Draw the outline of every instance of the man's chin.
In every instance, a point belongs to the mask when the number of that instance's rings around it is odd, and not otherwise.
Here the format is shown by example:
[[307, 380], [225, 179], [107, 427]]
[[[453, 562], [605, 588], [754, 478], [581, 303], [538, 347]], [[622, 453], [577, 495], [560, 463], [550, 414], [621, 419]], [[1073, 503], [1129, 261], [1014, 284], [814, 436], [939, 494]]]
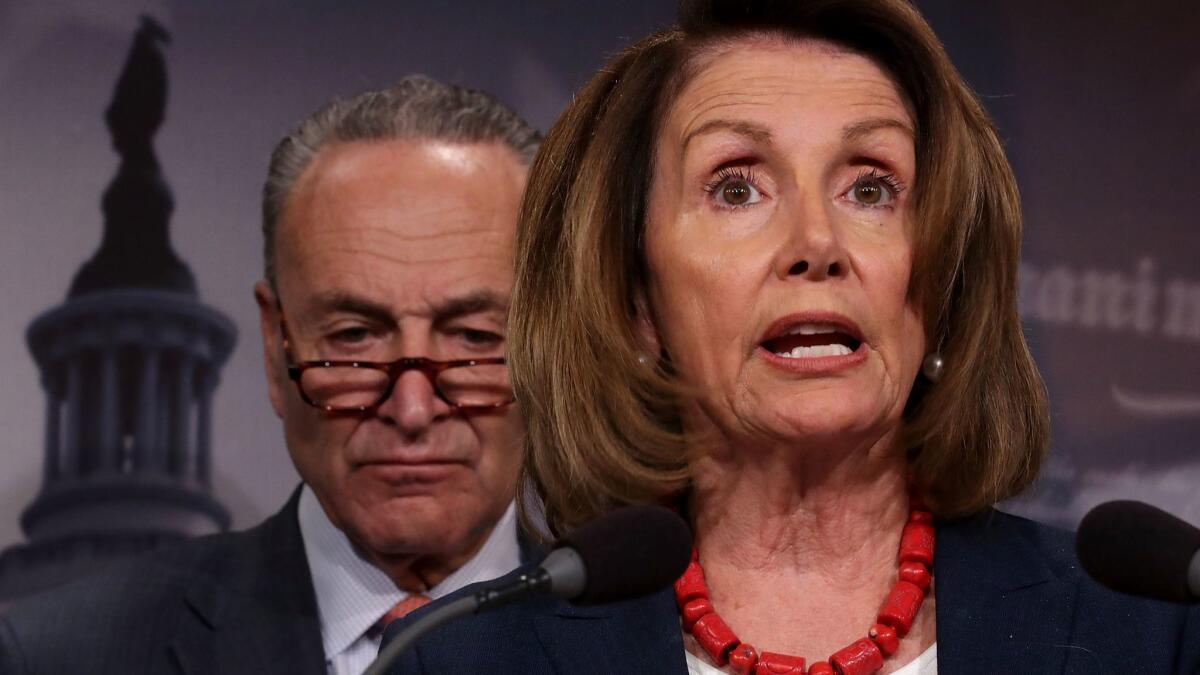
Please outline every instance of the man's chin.
[[393, 558], [437, 556], [455, 556], [456, 552], [472, 547], [467, 529], [449, 525], [452, 516], [443, 508], [423, 508], [419, 505], [414, 504], [396, 515], [366, 514], [365, 526], [358, 530], [358, 536], [350, 535], [357, 544], [378, 556]]

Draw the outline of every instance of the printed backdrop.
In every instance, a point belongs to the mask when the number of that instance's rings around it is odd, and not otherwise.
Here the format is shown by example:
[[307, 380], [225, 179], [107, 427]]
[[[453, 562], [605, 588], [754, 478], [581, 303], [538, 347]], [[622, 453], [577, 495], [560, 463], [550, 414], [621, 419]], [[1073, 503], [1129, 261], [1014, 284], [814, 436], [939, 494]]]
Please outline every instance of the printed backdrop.
[[[614, 50], [672, 20], [673, 4], [632, 1], [495, 3], [479, 0], [450, 3], [259, 0], [194, 3], [181, 0], [110, 0], [106, 2], [0, 0], [0, 228], [0, 468], [0, 549], [21, 539], [17, 517], [40, 488], [44, 402], [23, 333], [33, 317], [62, 301], [75, 270], [96, 248], [101, 231], [99, 197], [117, 169], [102, 116], [141, 13], [154, 15], [173, 35], [166, 52], [171, 86], [167, 120], [157, 139], [158, 154], [177, 201], [171, 230], [174, 247], [194, 271], [203, 301], [230, 316], [240, 328], [239, 344], [222, 374], [213, 412], [213, 470], [216, 495], [233, 512], [235, 528], [251, 525], [279, 507], [298, 480], [266, 397], [251, 286], [259, 274], [258, 195], [270, 147], [298, 118], [331, 96], [384, 85], [414, 71], [492, 91], [544, 130], [576, 89]], [[997, 119], [1022, 187], [1028, 221], [1020, 293], [1027, 334], [1049, 388], [1053, 410], [1053, 458], [1035, 492], [1008, 507], [1068, 527], [1097, 502], [1119, 497], [1144, 499], [1200, 523], [1200, 460], [1195, 439], [1200, 428], [1200, 231], [1193, 185], [1200, 144], [1200, 62], [1192, 38], [1200, 29], [1200, 5], [1190, 2], [927, 0], [919, 3], [962, 71]]]

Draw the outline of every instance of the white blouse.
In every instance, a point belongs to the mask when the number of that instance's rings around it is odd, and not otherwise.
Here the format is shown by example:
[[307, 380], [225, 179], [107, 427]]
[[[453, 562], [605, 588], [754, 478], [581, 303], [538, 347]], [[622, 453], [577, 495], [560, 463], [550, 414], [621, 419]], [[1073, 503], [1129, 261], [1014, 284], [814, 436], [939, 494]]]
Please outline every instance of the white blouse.
[[[936, 642], [915, 659], [898, 670], [894, 671], [893, 675], [937, 675], [937, 665]], [[695, 655], [689, 652], [685, 652], [689, 675], [724, 675], [723, 671], [705, 662]]]

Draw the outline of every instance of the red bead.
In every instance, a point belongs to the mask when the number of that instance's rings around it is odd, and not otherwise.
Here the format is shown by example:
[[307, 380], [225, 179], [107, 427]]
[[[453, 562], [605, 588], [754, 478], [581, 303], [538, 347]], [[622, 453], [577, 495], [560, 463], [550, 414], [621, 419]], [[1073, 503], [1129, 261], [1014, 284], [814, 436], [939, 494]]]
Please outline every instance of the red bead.
[[805, 658], [769, 652], [764, 652], [760, 655], [753, 675], [805, 675]]
[[923, 564], [915, 562], [902, 562], [899, 569], [898, 576], [900, 580], [909, 582], [915, 585], [923, 591], [927, 590], [930, 584], [931, 579], [931, 575], [928, 568]]
[[808, 675], [837, 675], [829, 663], [823, 661], [812, 664], [808, 671]]
[[911, 521], [904, 526], [899, 551], [899, 562], [919, 562], [927, 566], [931, 566], [933, 562], [935, 533], [934, 528], [931, 524]]
[[828, 660], [839, 675], [869, 675], [882, 668], [884, 658], [878, 646], [870, 639], [862, 638], [832, 655]]
[[756, 650], [753, 646], [746, 643], [741, 643], [729, 652], [728, 660], [730, 665], [738, 675], [751, 675], [759, 658]]
[[693, 561], [689, 564], [684, 573], [674, 584], [678, 606], [682, 607], [693, 599], [709, 597], [709, 593], [703, 572], [698, 562]]
[[710, 613], [701, 617], [693, 627], [692, 634], [700, 645], [719, 666], [724, 666], [728, 661], [728, 652], [740, 642], [732, 631], [716, 613]]
[[877, 623], [892, 627], [900, 637], [906, 635], [914, 620], [924, 598], [924, 593], [915, 585], [906, 581], [898, 581], [892, 588], [879, 613]]
[[933, 523], [933, 515], [931, 512], [924, 510], [916, 510], [909, 513], [909, 522]]
[[691, 632], [697, 620], [703, 616], [714, 611], [710, 601], [705, 598], [698, 598], [688, 602], [681, 610], [681, 615], [683, 627], [687, 632]]
[[896, 652], [899, 646], [899, 638], [895, 630], [889, 626], [881, 624], [874, 624], [867, 634], [879, 648], [881, 652], [885, 657], [889, 657]]

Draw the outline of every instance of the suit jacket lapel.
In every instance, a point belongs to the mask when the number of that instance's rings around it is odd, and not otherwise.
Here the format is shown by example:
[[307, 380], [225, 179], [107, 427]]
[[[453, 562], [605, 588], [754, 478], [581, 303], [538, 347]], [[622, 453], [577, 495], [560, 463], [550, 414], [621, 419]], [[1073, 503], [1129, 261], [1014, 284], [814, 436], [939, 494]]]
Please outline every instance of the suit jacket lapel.
[[1027, 533], [1018, 530], [1009, 516], [990, 510], [978, 516], [952, 523], [939, 523], [935, 569], [937, 616], [938, 669], [946, 673], [999, 672], [1060, 673], [1065, 669], [1074, 610], [1075, 586], [1073, 576], [1047, 566], [1045, 555]]
[[[389, 671], [393, 675], [424, 673], [476, 672], [517, 673], [524, 675], [609, 675], [613, 673], [653, 673], [657, 675], [686, 675], [687, 669], [673, 592], [669, 589], [647, 598], [592, 607], [578, 607], [557, 599], [542, 598], [511, 605], [485, 614], [469, 616], [443, 626], [421, 639], [411, 651], [401, 656]], [[385, 643], [436, 605], [427, 606], [388, 626]], [[477, 591], [479, 584], [463, 588], [442, 601]], [[524, 570], [518, 570], [500, 581], [510, 579]]]
[[260, 526], [239, 536], [210, 559], [212, 563], [197, 573], [197, 580], [186, 592], [187, 613], [171, 645], [184, 673], [243, 673], [284, 672], [323, 675], [325, 669], [318, 612], [297, 518], [298, 489], [283, 509]]
[[576, 607], [564, 602], [558, 602], [554, 612], [537, 615], [534, 622], [539, 640], [556, 674], [582, 673], [601, 675], [612, 673], [651, 673], [667, 675], [687, 675], [682, 638], [673, 591], [668, 589], [647, 598], [595, 607]]

